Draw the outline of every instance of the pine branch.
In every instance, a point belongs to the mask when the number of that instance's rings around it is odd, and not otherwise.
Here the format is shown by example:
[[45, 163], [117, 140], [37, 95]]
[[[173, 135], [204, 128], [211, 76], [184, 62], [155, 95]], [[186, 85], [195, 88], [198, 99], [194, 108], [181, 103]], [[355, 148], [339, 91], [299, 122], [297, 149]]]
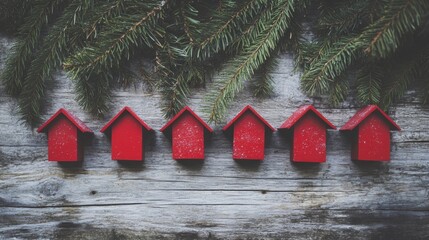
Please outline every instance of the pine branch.
[[193, 7], [188, 1], [182, 1], [180, 5], [180, 15], [181, 19], [183, 22], [183, 29], [188, 39], [190, 44], [194, 44], [196, 41], [194, 35], [200, 35], [201, 33], [200, 29], [198, 27], [200, 23], [201, 22], [197, 19], [198, 15], [198, 10]]
[[254, 96], [260, 98], [266, 98], [270, 96], [274, 93], [274, 83], [271, 74], [276, 68], [278, 64], [278, 60], [277, 59], [278, 55], [276, 54], [272, 54], [274, 55], [269, 57], [259, 68], [255, 73], [255, 77], [251, 81], [253, 93]]
[[[92, 47], [87, 47], [73, 56], [64, 64], [64, 68], [71, 72], [77, 72], [90, 71], [93, 69], [102, 69], [114, 65], [119, 66], [119, 59], [125, 58], [129, 58], [132, 49], [139, 46], [143, 43], [148, 46], [159, 45], [159, 41], [155, 35], [154, 36], [156, 22], [162, 17], [162, 6], [156, 4], [152, 4], [152, 9], [144, 13], [131, 15], [119, 16], [113, 20], [109, 27], [112, 28], [112, 32], [108, 32], [99, 37]], [[148, 7], [148, 2], [143, 6]]]
[[216, 28], [211, 27], [207, 29], [214, 29], [214, 31], [209, 31], [210, 35], [201, 40], [197, 43], [192, 44], [186, 48], [188, 56], [192, 56], [197, 58], [204, 59], [208, 58], [220, 51], [225, 50], [236, 38], [242, 30], [243, 26], [247, 23], [248, 19], [252, 19], [263, 5], [266, 4], [266, 0], [249, 0], [235, 8], [235, 4], [224, 4], [222, 8], [222, 12], [217, 12], [214, 19], [210, 20], [210, 26], [216, 26]]
[[[145, 45], [147, 46], [160, 45], [157, 35], [163, 30], [157, 27], [157, 22], [163, 17], [163, 9], [166, 5], [159, 5], [157, 1], [153, 3], [140, 3], [140, 13], [126, 14], [113, 18], [109, 24], [111, 31], [100, 33], [95, 42], [90, 47], [86, 47], [69, 58], [63, 65], [72, 79], [76, 80], [76, 89], [78, 96], [78, 102], [84, 109], [97, 114], [100, 114], [107, 110], [107, 100], [109, 99], [111, 83], [115, 71], [123, 67], [124, 62], [129, 59], [136, 48]], [[94, 88], [103, 84], [107, 84], [99, 91]], [[104, 96], [94, 94], [106, 94]]]
[[1, 75], [1, 79], [5, 87], [7, 93], [13, 96], [18, 96], [22, 89], [25, 77], [25, 74], [33, 57], [33, 53], [40, 42], [40, 35], [42, 28], [46, 25], [53, 14], [64, 5], [68, 4], [68, 0], [38, 0], [34, 4], [33, 8], [29, 15], [25, 20], [25, 24], [22, 25], [19, 31], [19, 36], [16, 43], [12, 47], [11, 52], [6, 61], [4, 70]]
[[138, 73], [139, 73], [143, 81], [144, 86], [146, 91], [149, 92], [153, 92], [155, 89], [157, 85], [157, 79], [153, 76], [155, 76], [155, 74], [152, 67], [153, 67], [149, 62], [148, 60], [143, 58], [144, 59], [141, 59], [140, 65]]
[[30, 0], [2, 0], [0, 3], [0, 32], [5, 32], [9, 34], [16, 34], [19, 27], [23, 24], [24, 20], [31, 10], [34, 4], [34, 2]]
[[268, 2], [265, 7], [261, 8], [258, 15], [250, 22], [246, 24], [239, 36], [238, 35], [228, 47], [227, 45], [227, 51], [234, 55], [239, 53], [241, 50], [246, 48], [253, 44], [260, 35], [267, 27], [265, 24], [271, 19], [272, 10], [272, 6], [271, 2]]
[[156, 60], [156, 70], [157, 76], [160, 80], [159, 85], [162, 95], [162, 109], [165, 118], [170, 118], [182, 109], [186, 105], [188, 96], [190, 92], [189, 87], [189, 79], [187, 72], [192, 65], [184, 61], [185, 56], [181, 50], [173, 45], [180, 41], [174, 36], [166, 33], [162, 46], [157, 53]]
[[355, 36], [344, 38], [334, 44], [322, 55], [312, 63], [304, 73], [301, 79], [301, 85], [304, 91], [310, 95], [329, 93], [329, 84], [335, 79], [345, 72], [354, 61], [360, 57], [360, 52], [364, 44], [362, 40], [363, 35], [358, 36]]
[[115, 76], [113, 74], [114, 71], [120, 71], [120, 68], [114, 68], [112, 72], [109, 71], [105, 72], [99, 72], [93, 73], [87, 77], [80, 77], [74, 79], [74, 90], [76, 93], [76, 100], [83, 109], [97, 116], [101, 116], [109, 110], [107, 103], [111, 97], [111, 90]]
[[[288, 52], [288, 51], [297, 55], [301, 54], [300, 51], [300, 47], [303, 41], [304, 41], [302, 29], [300, 25], [297, 21], [295, 16], [295, 18], [291, 20], [290, 27], [288, 28], [282, 37], [280, 41], [278, 46], [279, 52], [283, 53]], [[300, 15], [302, 14], [302, 13], [305, 9], [300, 9], [300, 12], [294, 13]]]
[[429, 66], [428, 62], [425, 66], [425, 58], [429, 58], [429, 49], [424, 50], [416, 49], [417, 52], [412, 53], [407, 52], [407, 56], [401, 56], [398, 61], [391, 61], [389, 64], [389, 80], [383, 87], [383, 92], [382, 105], [386, 108], [392, 104], [396, 100], [401, 98], [409, 87], [410, 84], [417, 79], [424, 77], [425, 73], [427, 70], [426, 66]]
[[365, 24], [367, 19], [366, 14], [370, 11], [369, 6], [372, 6], [371, 1], [353, 0], [349, 0], [347, 1], [341, 1], [332, 3], [335, 6], [323, 6], [318, 19], [318, 28], [323, 31], [326, 31], [328, 36], [335, 37], [350, 33], [355, 32], [361, 28], [363, 24]]
[[402, 97], [407, 89], [408, 89], [409, 84], [416, 78], [418, 70], [418, 66], [414, 65], [410, 65], [405, 68], [406, 69], [403, 68], [401, 72], [397, 75], [393, 76], [392, 77], [387, 85], [384, 89], [383, 94], [382, 105], [385, 109], [386, 108], [391, 105], [394, 101]]
[[386, 9], [381, 18], [371, 25], [365, 30], [365, 34], [371, 37], [369, 42], [365, 48], [365, 52], [375, 57], [385, 58], [391, 54], [400, 46], [402, 38], [407, 34], [415, 30], [420, 24], [429, 11], [429, 1], [425, 0], [392, 0], [386, 7]]
[[86, 38], [89, 40], [96, 38], [100, 29], [102, 32], [104, 26], [109, 23], [113, 19], [118, 16], [125, 13], [129, 9], [133, 10], [139, 7], [139, 5], [133, 4], [136, 2], [132, 0], [117, 0], [113, 1], [108, 1], [98, 7], [86, 15], [86, 19], [83, 20], [83, 28], [86, 33]]
[[162, 110], [166, 119], [170, 118], [177, 114], [181, 109], [187, 105], [187, 98], [190, 93], [189, 86], [190, 77], [184, 66], [180, 71], [169, 76], [161, 81], [162, 86], [161, 87], [161, 91], [163, 98], [163, 103]]
[[357, 97], [360, 102], [364, 104], [379, 104], [381, 100], [381, 93], [382, 89], [381, 87], [386, 73], [383, 67], [378, 65], [378, 64], [373, 62], [369, 62], [364, 65], [358, 72], [357, 81]]
[[272, 8], [273, 12], [271, 21], [267, 23], [267, 27], [263, 33], [257, 39], [255, 44], [234, 59], [226, 63], [227, 68], [220, 73], [222, 80], [215, 83], [213, 90], [209, 95], [207, 99], [208, 104], [207, 109], [210, 113], [209, 121], [214, 122], [218, 122], [222, 120], [229, 104], [234, 98], [237, 92], [239, 92], [243, 87], [243, 82], [251, 77], [256, 69], [267, 60], [272, 53], [280, 38], [288, 26], [293, 13], [293, 1], [279, 1], [277, 5]]
[[75, 27], [76, 19], [82, 19], [88, 8], [93, 5], [93, 1], [82, 1], [78, 0], [71, 3], [64, 11], [61, 17], [51, 29], [45, 38], [40, 50], [36, 52], [35, 57], [32, 61], [24, 82], [19, 101], [20, 112], [24, 121], [29, 124], [32, 125], [39, 120], [42, 106], [42, 102], [45, 95], [46, 81], [52, 77], [52, 73], [59, 67], [61, 63], [70, 52], [79, 45], [79, 41], [83, 40], [85, 35], [80, 28]]
[[343, 80], [344, 76], [343, 75], [333, 80], [329, 87], [330, 89], [329, 94], [329, 98], [330, 102], [334, 104], [334, 106], [337, 106], [346, 99], [347, 95], [348, 95], [349, 89], [348, 81]]

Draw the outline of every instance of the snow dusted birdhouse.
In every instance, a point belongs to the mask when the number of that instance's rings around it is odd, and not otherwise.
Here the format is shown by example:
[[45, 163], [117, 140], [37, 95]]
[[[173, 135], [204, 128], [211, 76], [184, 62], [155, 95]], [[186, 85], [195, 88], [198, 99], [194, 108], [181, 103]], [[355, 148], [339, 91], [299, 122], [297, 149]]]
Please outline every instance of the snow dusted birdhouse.
[[279, 130], [291, 130], [291, 146], [290, 157], [293, 162], [326, 162], [326, 128], [335, 129], [337, 128], [331, 123], [319, 112], [311, 105], [307, 105], [301, 107], [296, 111], [280, 126]]
[[204, 160], [204, 147], [205, 133], [210, 133], [214, 131], [197, 115], [187, 106], [186, 106], [177, 114], [164, 126], [159, 130], [170, 137], [171, 135], [172, 143], [172, 151], [173, 159], [178, 160]]
[[37, 132], [46, 132], [48, 136], [48, 161], [71, 162], [75, 162], [83, 159], [83, 142], [84, 134], [93, 134], [92, 130], [88, 128], [85, 124], [76, 117], [71, 114], [65, 109], [61, 108], [48, 120], [37, 129]]
[[259, 114], [249, 105], [248, 105], [240, 111], [225, 127], [224, 125], [223, 131], [233, 130], [233, 160], [264, 160], [265, 138], [266, 129], [272, 132], [276, 130]]
[[111, 139], [111, 145], [112, 151], [111, 155], [113, 160], [142, 161], [144, 158], [144, 149], [143, 145], [144, 141], [144, 137], [146, 133], [153, 130], [129, 107], [124, 107], [121, 111], [112, 118], [100, 131], [101, 132], [110, 135]]
[[400, 130], [400, 127], [383, 111], [377, 105], [368, 105], [356, 113], [340, 130], [343, 131], [352, 131], [352, 160], [383, 161], [390, 161], [390, 130]]

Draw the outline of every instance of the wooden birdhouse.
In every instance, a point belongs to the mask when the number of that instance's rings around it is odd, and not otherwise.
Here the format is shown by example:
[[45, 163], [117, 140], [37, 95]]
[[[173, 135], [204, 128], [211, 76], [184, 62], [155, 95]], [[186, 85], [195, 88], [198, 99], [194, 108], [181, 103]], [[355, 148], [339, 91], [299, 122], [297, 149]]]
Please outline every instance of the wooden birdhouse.
[[336, 127], [331, 123], [319, 112], [311, 105], [307, 105], [301, 107], [296, 111], [280, 126], [279, 130], [291, 130], [291, 143], [290, 160], [296, 162], [326, 162], [326, 133], [327, 129], [336, 129]]
[[375, 105], [368, 105], [356, 113], [340, 130], [343, 131], [352, 131], [352, 149], [351, 154], [352, 160], [381, 161], [390, 161], [390, 130], [400, 130], [400, 128], [385, 112]]
[[223, 131], [229, 131], [231, 128], [233, 131], [233, 160], [264, 160], [265, 138], [266, 129], [272, 132], [276, 130], [259, 114], [249, 105], [248, 105], [237, 114], [228, 124], [224, 126]]
[[105, 133], [111, 137], [111, 154], [112, 160], [142, 161], [144, 158], [144, 149], [143, 145], [144, 141], [144, 137], [146, 133], [153, 130], [129, 107], [124, 107], [121, 111], [112, 118], [99, 132]]
[[213, 130], [197, 115], [187, 106], [186, 106], [167, 123], [159, 130], [168, 136], [171, 136], [172, 142], [172, 155], [173, 159], [178, 160], [204, 160], [204, 148], [205, 134], [213, 132]]
[[48, 136], [48, 161], [71, 162], [75, 162], [83, 159], [83, 142], [85, 134], [93, 134], [92, 130], [88, 128], [85, 124], [76, 117], [71, 114], [65, 109], [61, 108], [56, 113], [37, 129], [37, 132], [46, 132]]

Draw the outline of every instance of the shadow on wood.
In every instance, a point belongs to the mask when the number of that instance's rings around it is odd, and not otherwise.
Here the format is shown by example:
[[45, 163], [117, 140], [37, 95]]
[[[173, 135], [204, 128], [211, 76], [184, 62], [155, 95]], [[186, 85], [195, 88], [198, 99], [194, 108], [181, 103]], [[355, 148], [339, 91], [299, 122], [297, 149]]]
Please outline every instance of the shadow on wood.
[[64, 172], [70, 173], [72, 171], [81, 171], [84, 163], [83, 161], [78, 161], [74, 162], [56, 162], [58, 163], [58, 167], [59, 165], [63, 171]]
[[204, 160], [197, 160], [190, 159], [186, 160], [176, 160], [177, 164], [188, 170], [193, 171], [200, 171], [202, 169], [204, 162]]
[[84, 163], [83, 161], [78, 161], [80, 162], [58, 162], [58, 165], [63, 173], [65, 178], [70, 177], [76, 177], [77, 175], [86, 174], [87, 172], [86, 170], [82, 168]]
[[250, 172], [254, 172], [258, 171], [263, 161], [259, 160], [234, 160], [234, 161], [240, 169], [241, 170], [249, 171]]
[[301, 175], [308, 177], [317, 177], [322, 168], [323, 164], [327, 164], [326, 163], [300, 162], [292, 162], [291, 160], [291, 165], [293, 169], [291, 169], [291, 171], [295, 171], [299, 173]]
[[130, 172], [139, 172], [143, 170], [144, 170], [144, 161], [126, 161], [120, 160], [122, 161], [117, 161], [118, 165], [123, 169], [121, 170], [126, 170]]
[[[286, 149], [289, 153], [291, 146], [291, 138], [292, 136], [291, 131], [288, 131], [283, 129], [279, 129], [276, 134], [279, 141], [278, 140], [278, 144], [281, 144], [277, 147], [284, 149]], [[289, 154], [288, 157], [289, 159]]]
[[389, 173], [389, 167], [388, 162], [372, 161], [352, 160], [351, 161], [353, 164], [360, 172], [362, 174], [374, 175], [376, 173], [377, 175]]
[[156, 150], [156, 143], [157, 145], [156, 138], [156, 131], [146, 131], [145, 133], [145, 137], [143, 143], [144, 151], [145, 155], [147, 152], [152, 152], [155, 148]]

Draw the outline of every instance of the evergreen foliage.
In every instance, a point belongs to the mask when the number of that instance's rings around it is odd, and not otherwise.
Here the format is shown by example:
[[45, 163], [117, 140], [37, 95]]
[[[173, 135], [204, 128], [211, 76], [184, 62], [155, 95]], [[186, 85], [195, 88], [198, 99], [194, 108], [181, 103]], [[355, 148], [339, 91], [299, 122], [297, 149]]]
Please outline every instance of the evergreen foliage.
[[407, 89], [416, 84], [420, 86], [423, 102], [429, 102], [429, 2], [425, 0], [390, 0], [376, 1], [366, 0], [324, 1], [284, 0], [273, 1], [263, 0], [176, 0], [39, 0], [31, 1], [3, 0], [0, 4], [0, 31], [16, 35], [17, 39], [1, 73], [1, 80], [8, 94], [17, 97], [22, 118], [26, 123], [33, 124], [39, 122], [46, 90], [50, 83], [54, 72], [62, 67], [73, 81], [78, 102], [83, 109], [97, 115], [105, 114], [114, 87], [127, 86], [131, 81], [128, 67], [131, 59], [138, 57], [153, 64], [153, 71], [141, 70], [147, 82], [156, 87], [162, 95], [162, 110], [167, 118], [172, 116], [185, 106], [193, 88], [207, 86], [209, 91], [205, 100], [205, 109], [211, 122], [221, 122], [229, 105], [248, 82], [255, 97], [269, 97], [275, 90], [270, 74], [277, 65], [276, 58], [280, 52], [289, 51], [294, 53], [297, 65], [303, 70], [301, 82], [302, 90], [311, 96], [327, 95], [333, 104], [338, 104], [351, 94], [356, 94], [356, 98], [363, 104], [373, 103], [386, 107], [402, 96]]
[[[421, 71], [424, 67], [424, 60], [427, 56], [429, 34], [425, 33], [429, 28], [429, 2], [424, 0], [409, 0], [371, 1], [348, 0], [350, 1], [324, 1], [321, 5], [318, 17], [314, 24], [315, 41], [303, 43], [301, 56], [296, 59], [305, 71], [302, 77], [302, 89], [310, 95], [334, 94], [340, 96], [339, 101], [350, 92], [347, 87], [333, 87], [339, 84], [347, 86], [349, 79], [345, 74], [357, 71], [356, 81], [353, 81], [353, 86], [357, 88], [357, 99], [363, 104], [378, 104], [385, 108], [389, 106], [392, 102], [402, 96], [412, 82], [419, 82], [420, 79], [424, 79], [425, 85], [429, 84], [427, 72]], [[412, 54], [405, 58], [407, 52]]]

